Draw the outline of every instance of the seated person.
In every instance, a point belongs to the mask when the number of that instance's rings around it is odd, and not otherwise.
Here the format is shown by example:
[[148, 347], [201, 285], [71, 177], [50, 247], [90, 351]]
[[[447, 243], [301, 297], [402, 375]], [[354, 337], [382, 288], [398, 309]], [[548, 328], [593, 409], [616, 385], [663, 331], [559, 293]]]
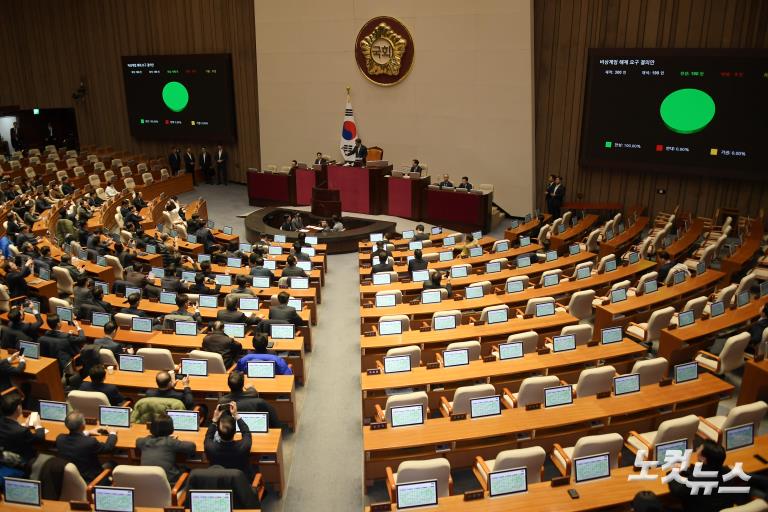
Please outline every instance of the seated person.
[[22, 416], [22, 398], [19, 393], [11, 392], [0, 397], [0, 412], [2, 416], [0, 420], [0, 444], [5, 450], [17, 454], [21, 459], [21, 463], [25, 465], [31, 462], [37, 455], [36, 445], [45, 440], [45, 430], [37, 414], [23, 422], [18, 421]]
[[675, 264], [671, 259], [670, 255], [667, 251], [663, 250], [657, 254], [658, 266], [657, 271], [658, 273], [657, 282], [661, 284], [665, 281], [668, 276], [670, 271]]
[[469, 255], [470, 249], [475, 247], [479, 247], [478, 241], [474, 239], [473, 235], [468, 233], [464, 237], [464, 242], [461, 247], [461, 251], [460, 256], [463, 257], [468, 257]]
[[230, 294], [244, 294], [256, 297], [258, 295], [256, 293], [250, 286], [251, 281], [248, 276], [244, 275], [237, 275], [235, 278], [235, 283], [236, 287], [231, 290]]
[[467, 176], [463, 176], [460, 183], [457, 188], [472, 190], [473, 186], [472, 185], [469, 181], [469, 179]]
[[306, 273], [303, 269], [296, 266], [297, 260], [293, 255], [289, 255], [286, 260], [287, 266], [283, 269], [282, 273], [282, 277], [308, 277]]
[[145, 318], [150, 318], [149, 314], [143, 310], [138, 308], [141, 299], [141, 295], [137, 293], [131, 293], [126, 299], [128, 306], [121, 309], [120, 313], [135, 315]]
[[89, 374], [91, 381], [84, 381], [80, 384], [79, 391], [100, 392], [105, 394], [112, 406], [120, 406], [126, 399], [120, 392], [117, 386], [113, 384], [104, 384], [107, 372], [103, 364], [97, 364], [90, 368]]
[[321, 152], [317, 152], [316, 155], [314, 162], [315, 165], [321, 165], [327, 162], [322, 156], [322, 154]]
[[257, 390], [252, 385], [244, 390], [245, 378], [245, 373], [235, 370], [229, 374], [228, 381], [228, 385], [230, 393], [223, 395], [219, 400], [219, 404], [226, 404], [234, 401], [237, 405], [239, 411], [244, 412], [269, 412], [269, 428], [280, 428], [281, 424], [277, 415], [275, 408], [267, 401], [259, 397]]
[[243, 312], [238, 310], [239, 297], [232, 295], [227, 295], [224, 301], [225, 310], [218, 310], [216, 320], [225, 323], [244, 323], [248, 325], [258, 325], [261, 320], [260, 316], [255, 312], [252, 312], [249, 317]]
[[114, 341], [114, 336], [117, 331], [117, 326], [115, 322], [110, 320], [103, 327], [104, 333], [104, 337], [95, 339], [93, 343], [100, 346], [102, 348], [112, 351], [116, 359], [125, 349], [121, 343]]
[[414, 252], [414, 258], [408, 262], [408, 269], [409, 273], [420, 270], [426, 270], [428, 267], [428, 262], [423, 259], [423, 254], [421, 249], [416, 249]]
[[447, 282], [444, 284], [441, 283], [442, 277], [442, 272], [438, 270], [432, 273], [429, 280], [423, 282], [423, 290], [435, 289], [439, 289], [443, 288], [446, 289], [449, 296], [452, 294], [452, 290], [450, 282], [450, 277], [447, 278]]
[[170, 315], [186, 317], [189, 321], [202, 322], [202, 317], [200, 314], [197, 306], [196, 305], [194, 311], [189, 311], [188, 307], [189, 305], [189, 298], [187, 294], [182, 293], [176, 295], [176, 300], [177, 310], [171, 312]]
[[300, 241], [295, 241], [290, 251], [291, 255], [295, 256], [298, 261], [311, 261], [311, 257], [306, 253], [302, 251], [302, 246]]
[[331, 232], [332, 230], [327, 221], [328, 220], [323, 219], [320, 223], [321, 232]]
[[340, 219], [337, 215], [333, 215], [331, 219], [331, 223], [332, 227], [331, 226], [331, 231], [335, 232], [339, 232], [344, 231], [345, 228]]
[[166, 371], [159, 371], [156, 376], [156, 380], [157, 388], [153, 389], [148, 389], [145, 393], [147, 397], [172, 398], [177, 399], [183, 402], [187, 410], [193, 409], [194, 405], [194, 398], [189, 385], [189, 376], [186, 376], [182, 379], [183, 391], [175, 390], [176, 378]]
[[[205, 436], [204, 446], [206, 457], [211, 465], [218, 465], [231, 469], [238, 469], [244, 472], [251, 481], [258, 470], [251, 465], [251, 446], [252, 442], [251, 433], [246, 422], [239, 416], [236, 402], [231, 402], [227, 411], [221, 405], [215, 409], [212, 419]], [[235, 440], [236, 424], [242, 436], [240, 440]]]
[[389, 260], [386, 251], [378, 251], [377, 255], [379, 263], [372, 266], [372, 273], [385, 272], [389, 272], [394, 270], [393, 264]]
[[297, 310], [288, 304], [290, 297], [289, 292], [282, 291], [277, 295], [278, 305], [270, 307], [269, 316], [269, 320], [283, 320], [292, 323], [297, 327], [306, 326], [307, 322], [295, 311]]
[[270, 269], [264, 268], [264, 260], [262, 256], [254, 252], [249, 257], [249, 261], [251, 268], [250, 275], [256, 277], [270, 277], [270, 283], [273, 283], [275, 277], [273, 273]]
[[97, 439], [98, 435], [107, 433], [106, 429], [90, 430], [85, 429], [85, 417], [79, 411], [73, 411], [66, 416], [65, 425], [69, 432], [68, 434], [60, 434], [56, 439], [55, 445], [59, 456], [75, 465], [86, 483], [95, 479], [103, 469], [98, 457], [101, 454], [112, 452], [117, 442], [117, 432], [109, 431], [106, 441], [102, 443]]
[[444, 174], [441, 181], [437, 185], [441, 188], [454, 188], [454, 184], [450, 181], [449, 176], [448, 174]]
[[196, 446], [194, 442], [188, 441], [182, 441], [173, 436], [174, 428], [172, 419], [167, 414], [163, 413], [154, 417], [149, 426], [150, 436], [136, 439], [136, 447], [141, 453], [141, 466], [159, 466], [163, 468], [171, 486], [174, 486], [183, 472], [182, 467], [176, 463], [178, 455], [193, 457], [196, 452]]
[[294, 230], [292, 220], [292, 216], [289, 214], [285, 214], [283, 217], [283, 221], [280, 227], [281, 230], [286, 231], [292, 231]]
[[763, 305], [760, 311], [760, 315], [757, 321], [749, 327], [750, 339], [750, 345], [757, 345], [762, 341], [763, 334], [768, 327], [768, 303]]
[[242, 345], [231, 337], [224, 333], [224, 322], [218, 320], [212, 323], [210, 332], [203, 338], [202, 345], [202, 350], [217, 353], [221, 355], [225, 365], [228, 368], [232, 366], [242, 351]]
[[425, 226], [422, 224], [418, 224], [415, 228], [414, 234], [413, 241], [422, 241], [430, 239], [430, 234], [425, 233]]
[[75, 355], [80, 352], [82, 346], [86, 343], [87, 339], [81, 326], [76, 320], [72, 323], [77, 330], [76, 334], [71, 328], [66, 332], [60, 330], [61, 323], [58, 315], [54, 314], [48, 314], [46, 320], [49, 328], [40, 339], [42, 355], [49, 357], [54, 357], [58, 359], [61, 371], [67, 367]]
[[[25, 316], [24, 311], [20, 308], [14, 305], [8, 313], [8, 325], [4, 327], [0, 331], [0, 347], [5, 349], [16, 348], [20, 339], [31, 341], [37, 338], [38, 331], [43, 324], [43, 320], [39, 311], [35, 315], [35, 322], [24, 322]], [[27, 307], [32, 304], [27, 300], [24, 305]]]
[[275, 362], [275, 373], [278, 375], [291, 375], [293, 374], [291, 369], [282, 357], [277, 356], [273, 354], [268, 353], [267, 349], [268, 343], [267, 337], [261, 334], [255, 334], [253, 337], [253, 351], [243, 357], [238, 361], [236, 369], [240, 372], [247, 373], [247, 363], [250, 361], [271, 361]]

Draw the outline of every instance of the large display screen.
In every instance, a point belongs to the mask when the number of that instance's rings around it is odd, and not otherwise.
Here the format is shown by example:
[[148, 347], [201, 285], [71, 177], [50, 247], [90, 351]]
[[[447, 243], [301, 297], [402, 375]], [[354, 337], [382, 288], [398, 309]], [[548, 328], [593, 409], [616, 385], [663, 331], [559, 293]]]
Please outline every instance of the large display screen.
[[765, 140], [768, 123], [768, 52], [761, 50], [729, 50], [589, 49], [581, 144], [581, 164], [587, 166], [633, 169], [642, 171], [681, 172], [749, 179], [767, 180], [768, 145]]
[[236, 135], [231, 62], [230, 54], [201, 54], [194, 55], [123, 56], [122, 63], [129, 122], [131, 134], [137, 138], [209, 141], [213, 144], [218, 141], [233, 141]]

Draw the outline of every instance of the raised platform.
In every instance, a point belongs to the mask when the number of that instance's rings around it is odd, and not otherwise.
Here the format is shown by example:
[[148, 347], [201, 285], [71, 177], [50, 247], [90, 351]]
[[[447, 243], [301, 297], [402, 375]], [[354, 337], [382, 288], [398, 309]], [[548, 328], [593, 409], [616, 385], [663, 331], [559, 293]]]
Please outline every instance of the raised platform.
[[[311, 233], [310, 236], [318, 236], [318, 242], [328, 244], [328, 254], [356, 252], [358, 248], [358, 241], [368, 241], [370, 233], [385, 233], [394, 232], [396, 228], [396, 222], [378, 221], [354, 217], [344, 216], [341, 220], [346, 229], [342, 232], [322, 233]], [[298, 239], [298, 232], [292, 231], [283, 231], [279, 229], [285, 214], [296, 212], [286, 208], [269, 207], [250, 214], [245, 219], [246, 239], [252, 243], [256, 238], [257, 232], [272, 237], [276, 234], [284, 235], [289, 242]], [[303, 220], [304, 225], [319, 225], [322, 219], [306, 212], [300, 212]]]

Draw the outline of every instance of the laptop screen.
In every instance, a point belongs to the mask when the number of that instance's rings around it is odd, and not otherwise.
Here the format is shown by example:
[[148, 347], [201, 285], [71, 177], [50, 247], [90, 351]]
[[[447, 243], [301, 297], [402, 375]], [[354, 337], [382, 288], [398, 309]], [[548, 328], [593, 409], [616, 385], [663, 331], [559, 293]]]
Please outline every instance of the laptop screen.
[[504, 308], [502, 309], [496, 309], [488, 311], [487, 316], [487, 323], [490, 324], [502, 323], [508, 321], [508, 309]]
[[569, 254], [572, 255], [576, 255], [580, 253], [580, 246], [577, 244], [571, 244], [569, 247]]
[[416, 482], [396, 485], [397, 510], [419, 507], [434, 506], [438, 505], [437, 480], [428, 480], [430, 481]]
[[673, 284], [677, 285], [685, 281], [686, 277], [686, 276], [685, 272], [681, 271], [679, 271], [674, 273], [673, 278]]
[[409, 250], [423, 249], [423, 243], [420, 241], [413, 241], [408, 244]]
[[131, 322], [131, 330], [139, 332], [147, 332], [147, 333], [152, 331], [152, 319], [150, 318], [132, 317]]
[[558, 258], [558, 254], [557, 251], [551, 250], [546, 252], [546, 255], [545, 260], [548, 262], [554, 261]]
[[663, 464], [666, 460], [666, 453], [669, 451], [678, 452], [681, 456], [688, 447], [688, 443], [687, 439], [681, 439], [655, 445], [655, 459], [659, 464]]
[[157, 250], [157, 246], [153, 244], [150, 244], [146, 245], [146, 252], [149, 254], [156, 254]]
[[152, 267], [151, 270], [152, 275], [157, 278], [161, 278], [165, 277], [165, 270], [164, 268], [156, 267]]
[[437, 316], [433, 318], [434, 326], [434, 330], [439, 330], [452, 329], [456, 328], [456, 316], [452, 315], [446, 316]]
[[199, 295], [198, 299], [198, 303], [199, 307], [204, 308], [216, 308], [218, 305], [218, 296], [214, 295]]
[[306, 272], [311, 272], [312, 268], [312, 264], [311, 261], [300, 261], [295, 265], [299, 268], [300, 268]]
[[290, 277], [290, 288], [297, 289], [309, 289], [309, 279], [302, 277]]
[[223, 332], [228, 336], [235, 338], [245, 338], [245, 329], [246, 325], [242, 323], [225, 323], [224, 325]]
[[39, 409], [40, 417], [43, 420], [59, 422], [64, 422], [67, 415], [67, 402], [58, 402], [54, 401], [40, 400], [40, 405]]
[[617, 262], [615, 259], [611, 259], [607, 261], [606, 262], [604, 268], [605, 273], [606, 272], [611, 272], [616, 270], [617, 266]]
[[231, 512], [233, 508], [232, 490], [190, 490], [189, 494], [190, 512]]
[[318, 243], [318, 237], [314, 236], [309, 236], [305, 237], [305, 243], [309, 245], [317, 245]]
[[41, 506], [41, 481], [8, 477], [4, 477], [4, 497], [6, 503], [36, 506]]
[[490, 262], [486, 264], [485, 272], [488, 273], [493, 273], [500, 272], [501, 270], [501, 262], [496, 261], [494, 262]]
[[261, 289], [270, 287], [270, 278], [267, 276], [255, 276], [252, 280], [253, 287]]
[[241, 297], [238, 302], [238, 306], [240, 310], [249, 311], [259, 310], [259, 298], [255, 297]]
[[197, 334], [197, 326], [196, 322], [184, 321], [175, 321], [175, 335], [194, 336]]
[[408, 240], [412, 239], [414, 237], [415, 233], [413, 230], [407, 230], [402, 232], [402, 238]]
[[277, 264], [275, 260], [267, 259], [265, 259], [263, 263], [263, 268], [270, 270], [274, 270], [277, 268]]
[[473, 247], [469, 249], [469, 256], [472, 257], [478, 257], [482, 256], [483, 252], [483, 251], [482, 247]]
[[[315, 248], [309, 247], [302, 247], [301, 252], [311, 257], [315, 256], [316, 252]], [[312, 262], [307, 262], [310, 263]]]
[[61, 321], [68, 322], [72, 322], [73, 316], [72, 308], [57, 306], [56, 308], [56, 312], [59, 317]]
[[423, 405], [419, 404], [413, 404], [415, 405], [396, 406], [390, 408], [391, 422], [392, 427], [399, 427], [415, 425], [419, 425], [424, 423], [424, 416]]
[[575, 335], [561, 335], [553, 337], [553, 352], [559, 352], [573, 350], [576, 348], [576, 344]]
[[240, 243], [239, 246], [239, 251], [243, 253], [248, 253], [252, 252], [252, 245], [248, 243]]
[[617, 396], [637, 392], [640, 390], [640, 374], [628, 374], [614, 377], [614, 394]]
[[[253, 433], [267, 433], [269, 429], [268, 412], [239, 412], [240, 416], [245, 422], [249, 429]], [[239, 433], [239, 425], [235, 430]]]
[[278, 246], [270, 245], [268, 248], [268, 254], [271, 255], [281, 255], [283, 251], [282, 247]]
[[298, 312], [302, 311], [303, 307], [302, 303], [303, 305], [302, 299], [298, 298], [289, 298], [288, 302], [288, 306], [292, 307]]
[[468, 274], [468, 267], [466, 266], [453, 266], [450, 270], [450, 274], [452, 278], [457, 278], [466, 277]]
[[609, 344], [618, 342], [622, 341], [623, 337], [622, 326], [613, 327], [605, 328], [601, 329], [601, 344]]
[[517, 258], [516, 263], [517, 268], [523, 268], [527, 267], [531, 265], [531, 258], [528, 256], [521, 256]]
[[495, 245], [495, 252], [503, 252], [509, 250], [509, 242], [507, 241], [498, 241]]
[[190, 243], [197, 243], [197, 237], [194, 235], [188, 235], [187, 238], [187, 242]]
[[523, 357], [524, 354], [523, 349], [523, 342], [510, 342], [508, 343], [503, 343], [498, 346], [499, 350], [498, 354], [500, 360], [514, 359]]
[[432, 290], [425, 290], [422, 292], [421, 303], [426, 304], [441, 303], [441, 290], [437, 289]]
[[109, 293], [109, 284], [105, 282], [99, 281], [95, 281], [95, 286], [101, 289], [104, 295], [108, 295]]
[[130, 425], [130, 408], [126, 407], [99, 406], [99, 424], [102, 426], [111, 426], [128, 428]]
[[187, 376], [204, 377], [208, 376], [208, 361], [204, 359], [191, 359], [183, 358], [181, 361], [180, 373]]
[[447, 247], [455, 245], [455, 237], [453, 236], [448, 236], [443, 239], [443, 247]]
[[490, 472], [488, 478], [488, 485], [490, 497], [502, 496], [516, 493], [527, 492], [527, 467], [520, 467], [518, 468]]
[[443, 262], [444, 261], [448, 261], [453, 259], [453, 255], [452, 251], [442, 251], [440, 252], [439, 253], [439, 261]]
[[749, 303], [750, 297], [749, 293], [747, 290], [746, 292], [742, 292], [737, 295], [737, 307], [742, 307]]
[[19, 343], [19, 350], [22, 351], [25, 358], [34, 359], [39, 359], [40, 355], [40, 344], [36, 342], [26, 341], [21, 340]]
[[501, 414], [501, 403], [499, 395], [470, 399], [470, 416], [472, 419], [499, 415]]
[[695, 380], [698, 378], [698, 365], [695, 361], [693, 362], [680, 364], [674, 366], [674, 379], [677, 384]]
[[559, 274], [549, 274], [544, 276], [543, 275], [543, 279], [542, 283], [543, 287], [548, 287], [557, 285], [559, 282]]
[[521, 236], [519, 239], [520, 248], [521, 247], [525, 247], [530, 245], [531, 243], [530, 237], [528, 236]]
[[383, 294], [381, 295], [376, 295], [375, 299], [375, 303], [376, 307], [392, 307], [396, 305], [396, 295], [392, 294]]
[[278, 243], [285, 243], [286, 241], [287, 240], [285, 235], [277, 234], [276, 233], [273, 237], [273, 242]]
[[198, 262], [199, 263], [206, 262], [206, 261], [210, 262], [211, 260], [211, 258], [209, 254], [198, 254], [197, 258]]
[[250, 378], [274, 378], [276, 374], [276, 365], [275, 361], [247, 361], [247, 376]]
[[274, 339], [295, 339], [295, 326], [292, 324], [274, 324], [270, 326], [270, 337]]
[[443, 359], [444, 367], [449, 367], [465, 365], [469, 364], [469, 353], [468, 349], [464, 348], [465, 349], [457, 349], [447, 350], [443, 351]]
[[514, 279], [506, 282], [506, 293], [514, 293], [523, 291], [525, 284], [523, 280], [519, 279]]
[[510, 229], [514, 229], [518, 228], [520, 224], [519, 220], [512, 220], [510, 223]]
[[51, 275], [51, 271], [49, 269], [45, 268], [40, 268], [38, 274], [39, 278], [43, 280], [50, 280]]
[[232, 235], [233, 233], [233, 228], [230, 226], [223, 226], [222, 228], [222, 232], [226, 235]]
[[384, 356], [384, 373], [398, 373], [411, 371], [411, 359], [409, 355], [397, 355], [393, 356]]
[[182, 280], [190, 282], [195, 282], [196, 272], [190, 271], [183, 271], [181, 276]]
[[628, 258], [628, 260], [630, 264], [634, 264], [638, 262], [639, 260], [639, 253], [635, 252], [630, 252]]
[[577, 269], [576, 275], [576, 279], [578, 280], [583, 279], [590, 277], [591, 273], [591, 269], [589, 266], [585, 266]]
[[222, 274], [219, 274], [215, 275], [215, 282], [217, 285], [226, 286], [230, 286], [232, 283], [232, 276], [230, 275]]
[[379, 321], [379, 335], [387, 335], [402, 334], [402, 324], [400, 320], [390, 320], [386, 321]]
[[643, 290], [645, 294], [649, 294], [655, 292], [658, 288], [658, 284], [656, 280], [649, 280], [651, 281], [646, 281], [644, 284]]
[[130, 488], [108, 487], [95, 486], [94, 489], [94, 512], [134, 512], [134, 489]]
[[561, 386], [546, 388], [544, 389], [545, 405], [546, 408], [571, 404], [573, 399], [572, 394], [572, 385], [564, 385], [566, 386]]
[[172, 419], [173, 425], [175, 431], [187, 431], [196, 432], [199, 430], [198, 411], [174, 410], [167, 410], [166, 413]]
[[710, 318], [714, 318], [723, 314], [725, 310], [725, 306], [723, 301], [713, 302], [710, 306]]
[[174, 292], [161, 292], [160, 295], [160, 303], [174, 305], [176, 302], [176, 298], [177, 294]]
[[240, 268], [242, 262], [241, 258], [233, 257], [228, 257], [227, 260], [227, 267], [234, 268]]
[[726, 451], [728, 451], [745, 447], [750, 446], [754, 444], [754, 423], [750, 423], [744, 425], [726, 428], [724, 438]]
[[372, 233], [369, 238], [371, 242], [378, 242], [383, 241], [384, 237], [383, 233]]
[[111, 319], [111, 315], [107, 313], [93, 312], [91, 319], [91, 324], [96, 327], [102, 327], [108, 323]]
[[417, 271], [413, 271], [412, 274], [412, 281], [415, 282], [421, 282], [428, 281], [430, 277], [429, 275], [429, 271], [427, 270], [419, 270]]
[[118, 359], [118, 363], [120, 371], [139, 372], [144, 372], [144, 367], [143, 356], [139, 355], [119, 354]]
[[701, 262], [697, 263], [696, 270], [696, 275], [699, 276], [706, 272], [706, 262], [704, 261], [699, 261]]
[[610, 295], [610, 299], [611, 303], [616, 303], [624, 301], [627, 299], [627, 292], [626, 288], [619, 288], [611, 291]]
[[484, 296], [483, 286], [479, 286], [470, 286], [465, 289], [465, 299], [471, 299], [480, 298]]
[[555, 314], [555, 302], [547, 302], [543, 303], [536, 304], [535, 315], [537, 317], [550, 316]]
[[695, 320], [694, 311], [689, 310], [679, 313], [678, 318], [678, 327], [682, 328], [683, 327], [689, 326], [693, 324]]
[[575, 458], [574, 461], [574, 468], [575, 482], [578, 483], [598, 479], [610, 477], [610, 458], [608, 453], [601, 454]]

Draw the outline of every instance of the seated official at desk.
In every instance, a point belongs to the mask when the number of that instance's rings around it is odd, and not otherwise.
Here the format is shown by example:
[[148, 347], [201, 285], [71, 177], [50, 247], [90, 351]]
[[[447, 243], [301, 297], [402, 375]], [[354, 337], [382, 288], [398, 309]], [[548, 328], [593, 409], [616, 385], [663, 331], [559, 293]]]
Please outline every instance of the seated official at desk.
[[281, 225], [280, 229], [284, 231], [293, 231], [294, 229], [292, 221], [292, 216], [289, 214], [285, 214], [283, 217], [283, 221]]
[[[20, 353], [17, 352], [7, 357], [0, 359], [0, 390], [6, 390], [14, 386], [12, 379], [14, 379], [22, 376], [26, 367], [26, 361]], [[22, 385], [25, 389], [23, 389], [25, 396], [31, 388], [30, 384], [26, 383]]]
[[332, 228], [331, 226], [331, 231], [336, 232], [340, 232], [345, 230], [345, 228], [339, 217], [336, 215], [332, 215], [331, 220]]
[[441, 188], [454, 188], [454, 184], [450, 181], [449, 176], [448, 174], [444, 174], [442, 178], [442, 181], [437, 184]]
[[418, 159], [413, 159], [411, 168], [410, 168], [408, 172], [413, 173], [420, 173], [422, 172], [422, 168]]
[[2, 416], [0, 420], [0, 444], [5, 450], [17, 454], [21, 459], [22, 464], [26, 465], [32, 462], [37, 455], [36, 444], [42, 442], [45, 438], [45, 430], [38, 415], [31, 416], [25, 424], [19, 423], [19, 419], [22, 415], [22, 398], [20, 394], [13, 392], [0, 397], [0, 412]]
[[414, 252], [414, 258], [408, 262], [408, 272], [411, 273], [415, 271], [424, 270], [428, 269], [428, 262], [423, 259], [423, 254], [421, 249], [416, 249]]
[[173, 437], [174, 429], [173, 420], [165, 413], [160, 413], [154, 417], [149, 426], [150, 436], [137, 439], [136, 447], [141, 453], [141, 466], [158, 466], [162, 467], [171, 486], [175, 484], [184, 470], [176, 462], [178, 456], [194, 457], [196, 450], [195, 442], [183, 441]]
[[216, 320], [225, 323], [244, 323], [248, 325], [259, 325], [261, 318], [257, 313], [253, 312], [248, 316], [243, 312], [237, 309], [239, 302], [239, 297], [232, 295], [227, 295], [224, 300], [225, 310], [218, 310]]
[[762, 306], [760, 316], [756, 322], [749, 327], [750, 339], [750, 345], [756, 345], [761, 342], [764, 333], [768, 328], [768, 302]]
[[463, 176], [460, 183], [457, 188], [469, 190], [472, 190], [473, 186], [469, 183], [469, 179], [467, 176]]
[[321, 152], [317, 152], [316, 155], [316, 157], [314, 161], [314, 165], [321, 165], [328, 162], [322, 157], [322, 153]]
[[267, 337], [261, 334], [255, 334], [252, 341], [253, 347], [253, 351], [243, 357], [238, 361], [236, 371], [247, 373], [248, 361], [273, 361], [275, 364], [275, 373], [278, 375], [292, 375], [293, 373], [291, 369], [282, 357], [268, 353], [268, 342]]
[[301, 268], [297, 267], [297, 260], [293, 255], [289, 255], [286, 260], [287, 266], [283, 269], [282, 273], [282, 277], [308, 277], [304, 270]]
[[126, 297], [126, 301], [128, 305], [120, 310], [120, 313], [135, 315], [144, 318], [149, 318], [150, 316], [148, 313], [138, 308], [141, 299], [141, 295], [138, 293], [132, 293]]
[[659, 265], [657, 269], [658, 275], [657, 281], [660, 283], [664, 283], [670, 271], [674, 265], [674, 262], [671, 261], [671, 257], [667, 251], [661, 250], [657, 255]]
[[194, 311], [189, 311], [189, 298], [187, 294], [181, 293], [176, 295], [176, 300], [177, 310], [174, 311], [168, 314], [170, 315], [184, 317], [189, 321], [202, 322], [202, 318], [196, 305]]
[[143, 272], [143, 264], [139, 261], [135, 261], [132, 268], [127, 269], [125, 276], [125, 280], [133, 286], [143, 290], [143, 296], [147, 298], [159, 298], [161, 289], [150, 282], [147, 274]]
[[183, 402], [187, 410], [191, 410], [194, 406], [194, 397], [189, 385], [189, 376], [186, 376], [182, 379], [183, 391], [175, 390], [176, 378], [166, 371], [159, 371], [156, 376], [156, 380], [157, 388], [146, 390], [145, 394], [147, 397], [170, 398], [177, 399]]
[[296, 257], [298, 261], [311, 261], [311, 256], [306, 253], [302, 251], [302, 246], [300, 242], [296, 240], [293, 244], [290, 250], [290, 254]]
[[213, 287], [208, 286], [205, 281], [207, 276], [202, 272], [200, 272], [195, 274], [195, 282], [188, 286], [188, 293], [207, 295], [218, 295], [220, 289], [220, 285], [215, 283]]
[[461, 247], [461, 254], [460, 252], [461, 257], [468, 257], [469, 255], [470, 249], [475, 247], [479, 247], [479, 244], [477, 240], [475, 240], [472, 234], [469, 233], [464, 236], [464, 241]]
[[[24, 322], [24, 313], [20, 307], [14, 305], [8, 313], [8, 325], [4, 327], [0, 331], [0, 347], [6, 349], [17, 348], [19, 340], [33, 341], [37, 338], [38, 331], [43, 324], [43, 320], [39, 310], [35, 315], [35, 322]], [[30, 301], [25, 301], [25, 307], [30, 305]]]
[[217, 353], [221, 355], [225, 365], [228, 368], [234, 364], [242, 351], [242, 345], [231, 337], [224, 333], [224, 323], [219, 320], [212, 323], [210, 332], [203, 338], [202, 345], [202, 350]]
[[93, 343], [100, 346], [100, 347], [111, 351], [116, 358], [127, 349], [120, 343], [113, 340], [117, 330], [116, 322], [110, 321], [103, 326], [104, 333], [104, 337], [95, 339]]
[[249, 257], [249, 261], [251, 268], [250, 275], [254, 277], [269, 277], [271, 283], [274, 281], [275, 277], [273, 272], [269, 269], [264, 267], [264, 261], [263, 257], [259, 254], [254, 252]]
[[25, 278], [31, 274], [34, 266], [34, 260], [30, 259], [26, 261], [21, 269], [17, 266], [17, 262], [20, 257], [16, 257], [5, 261], [3, 268], [5, 275], [5, 281], [8, 288], [8, 293], [10, 297], [16, 297], [29, 295], [28, 290], [27, 283]]
[[450, 277], [448, 277], [446, 283], [444, 284], [441, 283], [443, 275], [441, 271], [434, 271], [431, 275], [429, 280], [423, 282], [423, 290], [438, 289], [445, 288], [449, 296], [450, 296], [452, 292], [450, 281]]
[[[205, 436], [204, 447], [206, 456], [211, 465], [218, 465], [231, 469], [238, 469], [244, 472], [250, 481], [254, 478], [257, 469], [252, 467], [250, 454], [252, 442], [251, 433], [247, 424], [239, 415], [236, 402], [231, 402], [219, 406], [215, 409], [212, 419]], [[242, 438], [238, 440], [234, 439], [236, 431], [236, 424], [240, 431]]]
[[252, 280], [248, 276], [244, 275], [237, 275], [235, 278], [235, 286], [230, 292], [230, 294], [242, 295], [257, 296], [257, 294], [251, 287]]
[[84, 381], [80, 384], [79, 391], [100, 392], [106, 396], [112, 406], [120, 406], [126, 399], [120, 392], [117, 386], [113, 384], [104, 384], [107, 374], [106, 369], [103, 364], [97, 364], [90, 368], [89, 375], [91, 381]]
[[269, 412], [269, 428], [280, 428], [281, 426], [276, 410], [270, 403], [259, 397], [257, 390], [252, 385], [244, 390], [245, 380], [245, 376], [243, 372], [235, 370], [228, 375], [228, 385], [230, 393], [223, 395], [218, 402], [221, 404], [227, 404], [234, 401], [237, 405], [238, 411], [243, 412]]
[[58, 315], [54, 314], [49, 314], [46, 319], [49, 329], [39, 338], [42, 354], [46, 357], [52, 357], [58, 359], [60, 370], [62, 370], [68, 366], [74, 356], [79, 353], [82, 347], [87, 341], [82, 328], [77, 321], [73, 322], [78, 333], [74, 333], [71, 329], [66, 332], [60, 331], [60, 319]]
[[[117, 440], [117, 432], [109, 431], [105, 442], [100, 442], [96, 436], [107, 434], [107, 430], [102, 428], [91, 430], [84, 429], [86, 424], [84, 415], [76, 410], [66, 415], [65, 426], [69, 430], [69, 434], [60, 434], [56, 439], [55, 444], [58, 456], [74, 464], [85, 481], [89, 482], [95, 479], [104, 468], [97, 457], [101, 454], [113, 452]], [[104, 466], [113, 466], [109, 462]]]
[[422, 241], [431, 239], [429, 234], [425, 232], [425, 226], [422, 224], [418, 224], [415, 228], [414, 235], [412, 241]]
[[269, 320], [283, 320], [291, 323], [297, 327], [306, 326], [307, 322], [296, 312], [296, 309], [288, 304], [290, 297], [289, 293], [282, 291], [277, 295], [278, 305], [270, 307], [269, 314]]
[[379, 263], [372, 265], [372, 273], [385, 272], [389, 272], [394, 270], [393, 264], [390, 262], [386, 252], [384, 251], [379, 251], [376, 255], [378, 258]]

